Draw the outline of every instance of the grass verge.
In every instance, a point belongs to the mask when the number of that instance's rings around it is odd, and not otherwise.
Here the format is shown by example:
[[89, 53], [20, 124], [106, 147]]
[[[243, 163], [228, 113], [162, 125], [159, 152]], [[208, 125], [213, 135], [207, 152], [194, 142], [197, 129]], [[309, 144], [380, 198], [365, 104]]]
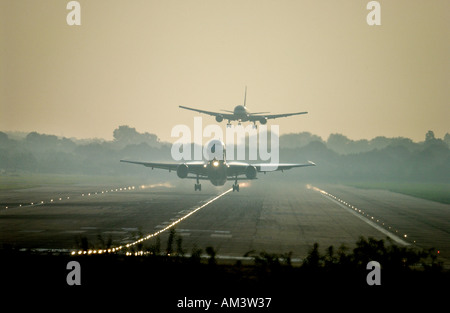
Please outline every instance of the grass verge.
[[110, 185], [112, 182], [117, 183], [123, 183], [131, 178], [107, 176], [72, 175], [50, 174], [37, 174], [25, 173], [27, 174], [7, 175], [0, 175], [0, 191], [4, 190], [25, 189], [43, 186], [69, 186], [79, 184]]
[[450, 204], [450, 184], [444, 183], [422, 183], [400, 182], [359, 182], [357, 183], [347, 183], [346, 185], [358, 188], [367, 189], [381, 189], [408, 195], [420, 198], [434, 201], [447, 204]]

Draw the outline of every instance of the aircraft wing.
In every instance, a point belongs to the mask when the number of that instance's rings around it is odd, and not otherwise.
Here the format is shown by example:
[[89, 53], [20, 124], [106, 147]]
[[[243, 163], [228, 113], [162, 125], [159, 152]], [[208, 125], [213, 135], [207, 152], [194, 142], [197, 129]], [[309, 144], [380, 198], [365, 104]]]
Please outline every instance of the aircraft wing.
[[292, 113], [276, 114], [260, 115], [256, 115], [256, 113], [253, 114], [248, 117], [250, 121], [256, 121], [260, 120], [261, 117], [269, 119], [273, 119], [290, 116], [297, 115], [307, 114], [309, 112], [295, 112], [297, 113]]
[[130, 163], [135, 164], [143, 165], [147, 167], [162, 169], [169, 170], [169, 171], [178, 169], [177, 168], [178, 164], [172, 163], [174, 164], [168, 163], [162, 163], [144, 162], [130, 161], [124, 160], [120, 160], [120, 162]]
[[233, 176], [245, 174], [248, 166], [253, 166], [257, 172], [264, 172], [281, 171], [288, 170], [293, 168], [313, 166], [317, 165], [313, 162], [309, 161], [308, 163], [302, 164], [280, 163], [269, 163], [251, 164], [240, 162], [231, 162], [227, 164], [229, 165], [228, 172], [228, 176]]
[[194, 111], [205, 114], [215, 116], [222, 116], [224, 119], [233, 120], [235, 119], [234, 114], [224, 113], [208, 111], [192, 108], [184, 106], [178, 106], [181, 108], [189, 110]]
[[316, 166], [315, 162], [309, 161], [307, 162], [309, 163], [299, 164], [291, 164], [287, 163], [273, 164], [269, 163], [257, 164], [250, 164], [252, 165], [256, 168], [258, 172], [262, 172], [281, 171], [288, 170], [293, 168], [302, 167]]
[[135, 164], [142, 165], [146, 167], [150, 167], [152, 169], [156, 168], [161, 169], [172, 171], [176, 171], [179, 165], [182, 164], [186, 165], [188, 169], [188, 173], [202, 175], [206, 175], [206, 174], [204, 166], [205, 163], [201, 161], [197, 162], [177, 163], [164, 163], [146, 162], [130, 161], [124, 160], [120, 160], [120, 162], [130, 163]]

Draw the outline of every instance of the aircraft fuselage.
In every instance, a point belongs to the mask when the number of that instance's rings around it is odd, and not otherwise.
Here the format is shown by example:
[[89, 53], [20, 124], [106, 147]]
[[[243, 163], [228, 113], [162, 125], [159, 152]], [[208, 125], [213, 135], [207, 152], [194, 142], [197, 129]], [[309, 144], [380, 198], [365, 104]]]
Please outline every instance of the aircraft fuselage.
[[221, 160], [213, 160], [206, 164], [206, 166], [207, 174], [208, 178], [213, 185], [216, 186], [221, 186], [225, 184], [227, 180], [228, 173], [227, 172], [228, 166], [226, 162]]
[[235, 117], [237, 120], [246, 121], [248, 120], [249, 113], [246, 107], [242, 106], [243, 105], [239, 105], [235, 107], [233, 113]]

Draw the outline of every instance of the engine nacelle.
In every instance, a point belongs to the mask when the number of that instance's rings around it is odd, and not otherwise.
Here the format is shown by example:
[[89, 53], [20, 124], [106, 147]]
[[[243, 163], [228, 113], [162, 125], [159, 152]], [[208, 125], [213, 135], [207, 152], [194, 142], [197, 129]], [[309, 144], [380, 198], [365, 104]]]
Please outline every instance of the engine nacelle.
[[188, 174], [188, 166], [185, 164], [180, 164], [179, 166], [178, 164], [177, 170], [177, 174], [179, 178], [186, 178]]
[[257, 172], [256, 167], [255, 167], [251, 165], [247, 166], [247, 167], [245, 171], [245, 174], [248, 179], [255, 179], [257, 174]]
[[222, 122], [223, 120], [223, 116], [221, 115], [217, 115], [215, 118], [217, 122]]
[[259, 121], [261, 122], [259, 123], [263, 125], [267, 124], [267, 118], [265, 117], [263, 119], [262, 117]]

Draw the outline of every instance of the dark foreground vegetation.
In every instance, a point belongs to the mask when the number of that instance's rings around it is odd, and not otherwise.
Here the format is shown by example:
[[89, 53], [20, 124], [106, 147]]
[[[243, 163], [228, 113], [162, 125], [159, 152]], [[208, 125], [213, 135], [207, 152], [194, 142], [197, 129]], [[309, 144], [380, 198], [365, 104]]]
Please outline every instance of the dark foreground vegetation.
[[[202, 250], [196, 247], [189, 256], [180, 254], [176, 249], [136, 256], [127, 256], [123, 254], [86, 255], [74, 256], [65, 253], [22, 251], [5, 247], [0, 251], [1, 289], [14, 290], [26, 294], [30, 291], [33, 296], [70, 297], [78, 299], [98, 299], [110, 303], [110, 300], [129, 299], [136, 296], [152, 307], [176, 309], [177, 300], [186, 297], [194, 299], [212, 299], [219, 302], [225, 297], [272, 297], [272, 308], [300, 307], [311, 301], [324, 300], [322, 307], [330, 301], [339, 301], [346, 303], [362, 300], [374, 304], [387, 299], [405, 301], [405, 297], [418, 297], [415, 301], [441, 301], [440, 297], [448, 288], [450, 281], [449, 271], [443, 269], [436, 251], [432, 249], [425, 251], [414, 248], [397, 246], [389, 241], [361, 237], [353, 250], [342, 246], [337, 249], [330, 245], [323, 253], [316, 243], [300, 265], [293, 265], [290, 258], [292, 253], [278, 254], [249, 252], [253, 259], [249, 264], [239, 261], [223, 265], [217, 260], [214, 248], [206, 247], [207, 258], [202, 258]], [[76, 260], [81, 266], [81, 286], [69, 286], [65, 280], [68, 274], [67, 263]], [[381, 285], [368, 285], [366, 279], [371, 270], [366, 268], [369, 261], [376, 261], [381, 264], [380, 279]], [[169, 240], [167, 247], [172, 247]]]

